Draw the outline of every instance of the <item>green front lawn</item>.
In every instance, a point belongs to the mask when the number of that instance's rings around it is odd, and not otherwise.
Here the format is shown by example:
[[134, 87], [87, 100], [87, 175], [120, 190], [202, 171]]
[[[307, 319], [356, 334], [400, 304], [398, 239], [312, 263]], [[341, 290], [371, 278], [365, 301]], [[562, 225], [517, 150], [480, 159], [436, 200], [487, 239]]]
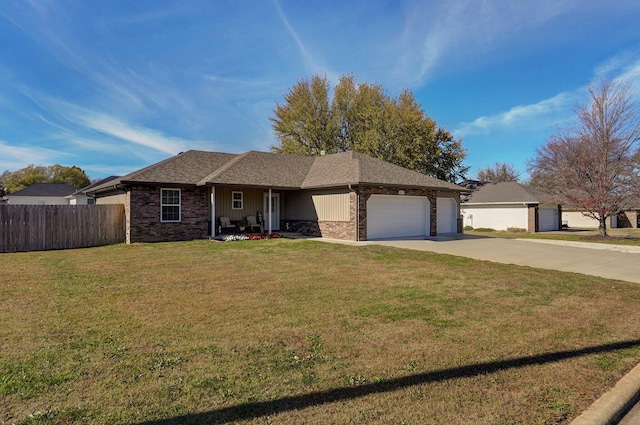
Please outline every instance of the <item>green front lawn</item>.
[[172, 423], [337, 424], [545, 424], [568, 423], [640, 360], [640, 286], [630, 283], [379, 246], [356, 247], [311, 241], [264, 240], [222, 243], [206, 241], [108, 246], [99, 248], [0, 255], [3, 269], [0, 279], [0, 424], [95, 424]]

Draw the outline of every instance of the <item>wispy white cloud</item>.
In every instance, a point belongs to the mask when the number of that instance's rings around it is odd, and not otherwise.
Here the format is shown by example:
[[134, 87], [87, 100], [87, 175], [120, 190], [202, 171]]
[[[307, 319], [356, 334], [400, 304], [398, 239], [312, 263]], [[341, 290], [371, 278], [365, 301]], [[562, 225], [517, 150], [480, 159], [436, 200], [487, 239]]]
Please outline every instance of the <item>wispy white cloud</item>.
[[318, 68], [317, 64], [315, 60], [311, 54], [305, 46], [302, 41], [293, 27], [290, 23], [283, 11], [279, 1], [278, 0], [274, 0], [274, 4], [278, 13], [280, 18], [287, 29], [289, 33], [295, 42], [299, 50], [307, 68], [313, 72]]
[[134, 171], [140, 167], [133, 167], [126, 165], [107, 165], [100, 163], [88, 163], [83, 166], [83, 170], [89, 175], [92, 176], [99, 175], [104, 177], [114, 175], [122, 176], [130, 173]]
[[163, 133], [155, 130], [141, 127], [133, 127], [115, 118], [103, 114], [87, 113], [77, 117], [79, 123], [92, 130], [132, 143], [148, 147], [163, 152], [170, 154], [176, 154], [190, 147], [194, 143], [189, 141], [164, 135]]
[[[92, 152], [101, 152], [113, 150], [114, 139], [172, 155], [185, 150], [210, 147], [212, 143], [207, 141], [190, 140], [167, 135], [162, 131], [138, 125], [133, 125], [118, 117], [98, 112], [58, 99], [53, 99], [41, 94], [30, 92], [29, 97], [43, 109], [51, 114], [47, 117], [37, 113], [38, 118], [57, 132], [51, 138], [61, 139]], [[99, 138], [92, 137], [92, 133], [98, 133], [106, 137]]]
[[90, 153], [90, 157], [96, 154], [113, 154], [114, 150], [114, 145], [112, 141], [103, 141], [92, 138], [80, 136], [69, 132], [64, 138], [68, 143], [73, 145], [80, 149], [83, 152]]
[[[107, 109], [134, 111], [156, 106], [188, 111], [192, 109], [192, 102], [182, 89], [177, 87], [166, 70], [151, 61], [134, 66], [133, 62], [122, 63], [107, 51], [97, 50], [82, 38], [77, 26], [73, 26], [75, 32], [64, 23], [74, 20], [65, 10], [52, 3], [34, 1], [17, 6], [12, 3], [13, 9], [9, 11], [0, 9], [0, 16], [4, 17], [47, 51], [62, 65], [74, 71], [91, 82], [95, 91], [89, 99]], [[156, 10], [152, 16], [139, 16], [142, 20], [157, 19], [170, 15], [172, 11]]]
[[305, 45], [293, 26], [289, 21], [282, 8], [279, 0], [274, 0], [274, 4], [279, 16], [293, 39], [299, 50], [305, 66], [307, 75], [320, 73], [326, 74], [328, 79], [333, 82], [338, 82], [339, 74], [330, 69], [325, 64], [321, 64], [309, 49]]
[[594, 72], [596, 76], [608, 77], [616, 80], [629, 81], [635, 86], [636, 90], [640, 90], [640, 55], [636, 52], [627, 51], [608, 60], [597, 66]]
[[398, 74], [412, 74], [412, 78], [422, 83], [429, 79], [433, 71], [441, 65], [444, 59], [453, 57], [466, 58], [483, 56], [500, 43], [525, 29], [540, 26], [572, 10], [580, 2], [576, 0], [543, 0], [536, 2], [507, 2], [496, 0], [487, 0], [479, 2], [475, 0], [462, 0], [453, 2], [412, 2], [406, 9], [406, 21], [402, 39], [403, 50], [399, 62]]
[[471, 122], [462, 122], [454, 132], [457, 137], [465, 137], [470, 135], [483, 134], [498, 131], [548, 128], [562, 120], [567, 119], [567, 112], [571, 109], [577, 98], [577, 93], [565, 92], [557, 95], [551, 98], [543, 100], [534, 104], [516, 106], [504, 112], [489, 116], [482, 116], [477, 118]]
[[[554, 125], [560, 124], [572, 116], [572, 109], [577, 103], [585, 101], [586, 85], [573, 91], [562, 92], [552, 97], [533, 104], [516, 106], [506, 111], [492, 115], [479, 117], [472, 121], [461, 123], [453, 133], [461, 137], [479, 134], [488, 134], [492, 132], [513, 130], [550, 128]], [[624, 52], [601, 63], [594, 68], [594, 76], [599, 77], [611, 78], [615, 80], [631, 80], [636, 89], [640, 89], [640, 59], [635, 52]]]
[[220, 76], [212, 75], [205, 75], [204, 77], [205, 79], [215, 83], [231, 84], [234, 85], [260, 87], [267, 87], [272, 83], [267, 80], [255, 80], [243, 78], [232, 78]]
[[59, 158], [65, 155], [59, 152], [40, 147], [25, 147], [15, 146], [5, 141], [0, 140], [0, 152], [3, 152], [0, 156], [0, 170], [14, 170], [23, 168], [30, 164], [41, 165], [49, 165], [51, 158]]

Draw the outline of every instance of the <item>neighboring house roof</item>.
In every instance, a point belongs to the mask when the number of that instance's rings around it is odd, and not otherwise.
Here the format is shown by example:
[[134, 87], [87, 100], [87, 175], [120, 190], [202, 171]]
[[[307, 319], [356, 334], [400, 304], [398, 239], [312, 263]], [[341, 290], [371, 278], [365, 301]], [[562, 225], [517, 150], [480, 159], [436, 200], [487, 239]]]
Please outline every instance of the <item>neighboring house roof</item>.
[[307, 189], [362, 184], [410, 187], [426, 187], [443, 190], [464, 191], [462, 187], [358, 153], [350, 151], [316, 157], [252, 151], [241, 154], [231, 154], [190, 150], [122, 177], [97, 186], [87, 191], [93, 193], [111, 189], [120, 184], [158, 184], [181, 185], [233, 185], [247, 187], [269, 187], [283, 189]]
[[76, 192], [76, 188], [69, 184], [57, 183], [35, 183], [23, 189], [9, 195], [9, 197], [23, 196], [36, 197], [64, 197], [73, 193]]
[[69, 197], [85, 195], [87, 191], [111, 181], [119, 178], [121, 176], [110, 176], [95, 182], [76, 191], [68, 196]]
[[498, 183], [488, 183], [482, 186], [470, 195], [466, 204], [507, 204], [513, 203], [532, 204], [553, 204], [549, 196], [539, 193], [528, 187], [515, 182], [502, 182]]

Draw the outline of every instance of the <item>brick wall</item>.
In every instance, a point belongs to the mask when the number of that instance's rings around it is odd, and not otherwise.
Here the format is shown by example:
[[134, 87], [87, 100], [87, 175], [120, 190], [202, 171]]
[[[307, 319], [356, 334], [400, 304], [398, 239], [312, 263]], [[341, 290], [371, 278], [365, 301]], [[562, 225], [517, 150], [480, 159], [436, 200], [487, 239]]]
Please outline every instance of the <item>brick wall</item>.
[[173, 241], [199, 239], [207, 236], [210, 217], [210, 206], [209, 189], [205, 187], [191, 188], [181, 188], [181, 207], [182, 213], [180, 222], [160, 222], [160, 186], [149, 187], [143, 186], [134, 186], [127, 194], [126, 210], [127, 230], [127, 243]]
[[538, 206], [534, 205], [529, 205], [528, 208], [528, 226], [527, 231], [533, 233], [538, 232], [539, 228], [538, 215]]

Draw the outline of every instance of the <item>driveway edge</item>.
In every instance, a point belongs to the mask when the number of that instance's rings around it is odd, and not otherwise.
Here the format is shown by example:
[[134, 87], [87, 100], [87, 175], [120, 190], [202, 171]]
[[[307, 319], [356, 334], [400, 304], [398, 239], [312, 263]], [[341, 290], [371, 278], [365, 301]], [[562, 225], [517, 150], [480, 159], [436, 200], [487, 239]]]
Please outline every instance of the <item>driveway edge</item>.
[[570, 425], [609, 425], [617, 424], [620, 419], [640, 400], [640, 363], [633, 368], [633, 369], [617, 382], [613, 388], [604, 394], [597, 400], [584, 412], [570, 423]]

